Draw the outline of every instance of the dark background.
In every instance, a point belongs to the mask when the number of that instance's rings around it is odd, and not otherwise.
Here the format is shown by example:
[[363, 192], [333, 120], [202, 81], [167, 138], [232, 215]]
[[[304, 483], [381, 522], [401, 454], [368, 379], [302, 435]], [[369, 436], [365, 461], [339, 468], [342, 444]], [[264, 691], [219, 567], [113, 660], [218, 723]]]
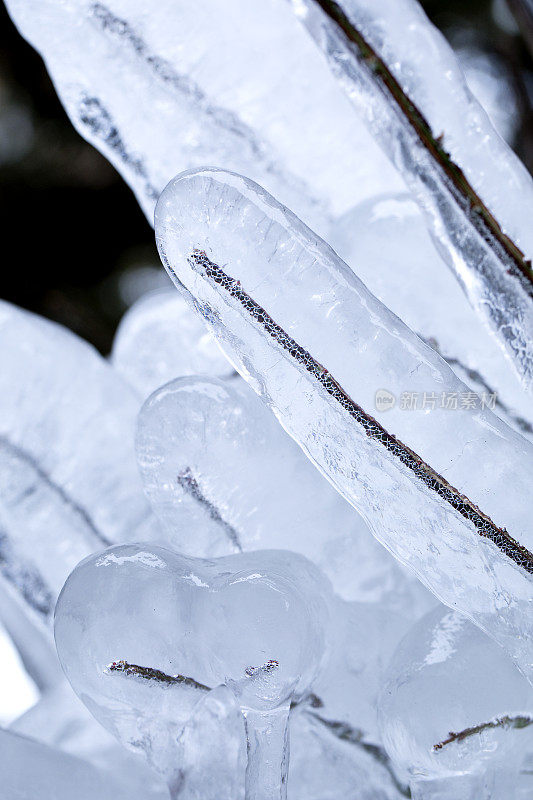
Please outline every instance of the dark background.
[[[74, 131], [55, 93], [40, 56], [18, 35], [2, 3], [0, 10], [0, 212], [2, 223], [2, 262], [0, 297], [69, 326], [105, 353], [109, 351], [115, 326], [128, 304], [128, 275], [142, 276], [143, 272], [158, 265], [151, 229], [130, 190], [106, 160]], [[529, 169], [533, 171], [533, 136], [532, 113], [533, 83], [533, 24], [518, 15], [533, 6], [533, 0], [507, 0], [522, 28], [513, 30], [503, 0], [428, 0], [421, 5], [455, 47], [471, 48], [489, 55], [505, 70], [516, 99], [516, 128], [511, 143]]]

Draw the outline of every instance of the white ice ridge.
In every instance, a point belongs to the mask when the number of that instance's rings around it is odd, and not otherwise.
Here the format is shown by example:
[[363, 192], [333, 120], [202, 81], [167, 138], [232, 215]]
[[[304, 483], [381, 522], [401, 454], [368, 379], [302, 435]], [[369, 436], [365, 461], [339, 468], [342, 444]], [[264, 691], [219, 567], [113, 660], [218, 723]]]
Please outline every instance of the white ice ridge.
[[[363, 514], [374, 534], [444, 602], [468, 615], [508, 649], [530, 679], [533, 675], [531, 593], [533, 566], [531, 520], [525, 501], [529, 494], [533, 446], [486, 409], [446, 408], [447, 393], [462, 394], [469, 391], [443, 360], [373, 296], [336, 254], [297, 218], [251, 180], [219, 170], [207, 169], [180, 175], [164, 190], [156, 211], [156, 232], [161, 258], [174, 281], [183, 286], [236, 367], [274, 411], [281, 423], [330, 481]], [[399, 404], [392, 409], [377, 402], [384, 394], [418, 393], [425, 401], [424, 411], [410, 411]]]
[[416, 0], [291, 0], [294, 8], [329, 61], [332, 70], [375, 137], [408, 184], [428, 216], [428, 222], [441, 252], [473, 305], [505, 349], [526, 387], [533, 390], [533, 273], [530, 265], [533, 254], [533, 181], [524, 166], [494, 130], [486, 114], [468, 89], [458, 62], [441, 34], [430, 24]]
[[111, 542], [128, 540], [135, 534], [150, 538], [155, 522], [143, 494], [136, 467], [133, 442], [138, 401], [131, 390], [93, 348], [62, 327], [6, 303], [0, 303], [0, 576], [10, 585], [32, 618], [46, 623], [50, 621], [56, 598], [69, 572], [81, 558]]
[[7, 0], [8, 9], [21, 32], [42, 53], [57, 90], [77, 130], [108, 157], [134, 191], [150, 222], [158, 195], [170, 179], [183, 169], [212, 163], [250, 175], [292, 207], [309, 223], [324, 228], [328, 213], [338, 214], [377, 191], [404, 186], [355, 114], [312, 43], [284, 0], [202, 0], [189, 4], [165, 0], [150, 4], [125, 0]]

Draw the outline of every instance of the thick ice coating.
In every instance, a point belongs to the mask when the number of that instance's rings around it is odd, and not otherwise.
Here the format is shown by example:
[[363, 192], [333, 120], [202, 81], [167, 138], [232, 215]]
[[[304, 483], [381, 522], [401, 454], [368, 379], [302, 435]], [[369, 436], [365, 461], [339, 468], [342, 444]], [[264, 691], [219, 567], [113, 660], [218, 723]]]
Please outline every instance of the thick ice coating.
[[[361, 203], [333, 224], [326, 238], [335, 251], [351, 266], [370, 291], [396, 314], [421, 338], [433, 347], [450, 365], [454, 371], [474, 392], [470, 399], [473, 406], [486, 401], [506, 423], [528, 438], [533, 439], [533, 404], [511, 364], [493, 337], [489, 335], [482, 321], [472, 308], [453, 275], [444, 265], [428, 232], [421, 211], [411, 195], [386, 193]], [[421, 407], [423, 398], [417, 398], [417, 407]]]
[[[501, 767], [505, 761], [517, 768], [528, 744], [528, 734], [520, 730], [533, 720], [528, 714], [532, 697], [531, 687], [502, 649], [459, 614], [440, 607], [419, 621], [404, 638], [390, 662], [379, 703], [379, 715], [384, 744], [397, 766], [409, 772], [412, 780], [440, 779], [469, 774], [475, 783], [477, 774], [483, 783], [484, 771], [499, 762]], [[457, 789], [444, 796], [464, 797]], [[501, 792], [490, 796], [507, 798], [508, 793]], [[475, 797], [486, 797], [482, 790]]]
[[[178, 735], [197, 707], [220, 683], [229, 686], [244, 713], [256, 722], [281, 712], [283, 734], [291, 700], [306, 692], [321, 666], [325, 648], [328, 584], [308, 560], [285, 551], [261, 551], [211, 560], [188, 558], [158, 546], [127, 545], [114, 547], [86, 559], [72, 572], [57, 603], [55, 630], [59, 658], [73, 688], [97, 719], [126, 745], [142, 748], [159, 769], [168, 774], [175, 759]], [[282, 735], [281, 754], [286, 745]], [[261, 753], [254, 763], [261, 763]]]
[[[376, 536], [446, 603], [464, 611], [508, 649], [528, 674], [532, 674], [531, 631], [532, 536], [526, 503], [533, 460], [532, 446], [487, 410], [450, 405], [450, 397], [458, 401], [469, 391], [443, 360], [382, 305], [323, 241], [256, 184], [240, 176], [214, 169], [183, 173], [166, 187], [156, 210], [156, 230], [161, 259], [176, 283], [185, 289], [239, 371], [272, 408], [283, 425], [342, 494], [363, 514]], [[424, 412], [411, 411], [402, 401], [393, 408], [381, 402], [391, 393], [398, 397], [415, 393], [424, 399]]]
[[148, 538], [153, 534], [155, 520], [144, 497], [136, 468], [133, 445], [134, 424], [138, 403], [132, 391], [92, 347], [61, 326], [2, 301], [0, 308], [0, 574], [16, 593], [29, 617], [47, 623], [51, 619], [56, 598], [67, 576], [80, 559], [114, 541], [125, 541], [138, 533], [139, 538]]
[[397, 189], [404, 185], [371, 139], [327, 69], [324, 60], [294, 16], [287, 0], [198, 0], [193, 4], [162, 0], [148, 5], [130, 0], [8, 0], [9, 11], [24, 36], [40, 51], [75, 128], [110, 160], [133, 189], [151, 224], [158, 194], [177, 171], [211, 162], [249, 174], [275, 192], [314, 225], [324, 224], [329, 213], [342, 213], [361, 198], [392, 185]]
[[375, 137], [409, 185], [425, 212], [439, 247], [474, 308], [504, 348], [527, 388], [533, 390], [533, 274], [531, 263], [533, 248], [531, 217], [533, 206], [533, 182], [526, 168], [496, 132], [485, 113], [469, 91], [455, 55], [438, 30], [429, 23], [417, 0], [291, 0], [294, 9], [326, 56], [332, 70]]

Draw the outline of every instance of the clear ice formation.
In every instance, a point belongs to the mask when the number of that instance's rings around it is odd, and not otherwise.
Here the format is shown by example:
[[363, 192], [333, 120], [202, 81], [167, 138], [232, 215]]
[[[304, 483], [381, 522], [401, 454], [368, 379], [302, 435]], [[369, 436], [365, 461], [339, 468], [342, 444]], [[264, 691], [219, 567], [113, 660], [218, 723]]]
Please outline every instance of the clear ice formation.
[[[201, 703], [220, 703], [231, 722], [231, 701], [237, 702], [247, 722], [248, 760], [246, 771], [246, 800], [285, 797], [288, 762], [288, 716], [291, 702], [306, 693], [324, 661], [328, 608], [323, 596], [328, 584], [308, 560], [287, 551], [267, 551], [229, 556], [217, 560], [194, 559], [160, 547], [140, 544], [117, 546], [85, 559], [69, 577], [57, 603], [54, 632], [60, 661], [73, 688], [99, 722], [127, 746], [142, 750], [157, 769], [164, 773], [175, 796], [186, 777], [182, 773], [184, 739], [182, 734]], [[216, 725], [226, 738], [232, 727]]]
[[135, 536], [149, 538], [156, 529], [156, 522], [144, 497], [136, 467], [133, 444], [133, 433], [138, 404], [136, 397], [95, 350], [62, 327], [3, 302], [0, 306], [0, 567], [3, 589], [17, 599], [37, 626], [51, 621], [56, 598], [68, 574], [81, 558], [111, 542], [128, 540]]
[[372, 293], [446, 360], [455, 372], [478, 396], [471, 401], [479, 405], [485, 399], [494, 405], [497, 415], [524, 436], [533, 439], [533, 409], [530, 397], [526, 394], [516, 373], [493, 337], [487, 335], [486, 328], [471, 307], [452, 273], [443, 267], [442, 261], [429, 235], [420, 209], [410, 195], [386, 193], [363, 202], [334, 222], [326, 238], [338, 255], [350, 265]]
[[0, 729], [0, 781], [2, 796], [8, 800], [28, 800], [33, 797], [42, 800], [97, 800], [141, 800], [140, 795], [136, 798], [125, 788], [110, 776], [84, 761], [26, 737]]
[[328, 60], [332, 70], [370, 130], [404, 178], [427, 215], [436, 243], [471, 303], [508, 354], [526, 388], [533, 390], [533, 273], [530, 262], [533, 255], [533, 180], [525, 167], [495, 131], [486, 114], [468, 89], [456, 57], [440, 32], [429, 23], [419, 3], [412, 0], [291, 0], [292, 6]]
[[176, 380], [162, 387], [146, 400], [139, 414], [136, 439], [137, 456], [145, 490], [171, 542], [182, 553], [196, 557], [215, 557], [241, 551], [286, 548], [304, 555], [319, 566], [330, 580], [336, 592], [346, 600], [380, 604], [413, 620], [428, 610], [428, 595], [415, 578], [383, 550], [370, 534], [364, 521], [315, 469], [246, 384], [240, 380], [231, 383], [209, 378], [192, 377]]
[[[533, 447], [486, 409], [447, 408], [441, 399], [469, 391], [445, 362], [381, 304], [329, 247], [293, 215], [251, 180], [220, 170], [206, 169], [183, 174], [170, 183], [161, 197], [156, 212], [156, 234], [161, 258], [173, 280], [186, 291], [234, 364], [275, 413], [281, 423], [328, 479], [363, 515], [375, 536], [418, 576], [442, 601], [466, 614], [508, 650], [528, 676], [533, 678], [531, 592], [533, 565], [531, 523], [525, 500], [529, 495]], [[423, 413], [375, 404], [377, 390], [416, 392], [427, 401]]]
[[158, 195], [170, 179], [180, 170], [209, 163], [246, 173], [270, 189], [316, 227], [325, 225], [328, 215], [342, 213], [362, 199], [389, 186], [398, 191], [404, 186], [355, 114], [285, 0], [199, 0], [191, 5], [164, 0], [146, 7], [123, 0], [67, 0], [7, 0], [8, 9], [20, 31], [42, 53], [57, 90], [77, 130], [112, 162], [134, 191], [150, 222]]
[[187, 303], [174, 289], [170, 288], [142, 296], [126, 313], [121, 321], [115, 336], [111, 357], [112, 365], [143, 399], [147, 397], [159, 387], [178, 377], [201, 374], [227, 378], [235, 372], [201, 321], [190, 309]]
[[402, 641], [391, 661], [381, 693], [379, 711], [384, 744], [397, 767], [409, 773], [413, 798], [438, 798], [454, 800], [489, 800], [495, 798], [513, 797], [519, 766], [530, 740], [527, 731], [520, 730], [533, 722], [533, 716], [529, 713], [533, 697], [531, 687], [502, 649], [457, 613], [440, 607], [418, 622]]

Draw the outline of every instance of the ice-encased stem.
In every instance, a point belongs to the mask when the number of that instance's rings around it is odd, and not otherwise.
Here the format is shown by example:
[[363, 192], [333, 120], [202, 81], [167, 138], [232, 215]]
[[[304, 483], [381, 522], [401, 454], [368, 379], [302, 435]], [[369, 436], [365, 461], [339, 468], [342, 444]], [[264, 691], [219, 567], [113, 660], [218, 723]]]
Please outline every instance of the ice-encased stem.
[[[533, 459], [533, 447], [488, 410], [457, 407], [452, 411], [440, 402], [441, 397], [468, 395], [468, 387], [461, 383], [443, 360], [382, 305], [324, 242], [253, 182], [222, 170], [207, 170], [182, 174], [166, 188], [157, 209], [156, 228], [160, 255], [173, 280], [187, 291], [239, 371], [271, 407], [282, 424], [333, 485], [364, 515], [374, 535], [418, 576], [443, 602], [467, 615], [507, 649], [530, 679], [533, 673], [531, 595], [533, 565], [531, 523], [526, 502]], [[407, 389], [429, 400], [423, 413], [401, 408], [401, 398]], [[391, 411], [375, 407], [376, 391], [386, 389], [400, 400]]]
[[[508, 234], [509, 223], [491, 208], [499, 170], [505, 164], [517, 202], [533, 207], [533, 186], [523, 167], [493, 129], [460, 77], [452, 75], [457, 84], [456, 91], [440, 76], [447, 98], [430, 82], [436, 70], [447, 71], [434, 55], [437, 50], [442, 60], [450, 57], [416, 3], [402, 3], [401, 24], [391, 33], [384, 18], [391, 13], [387, 0], [377, 3], [364, 0], [291, 0], [296, 12], [327, 57], [331, 68], [378, 142], [405, 179], [425, 212], [440, 251], [459, 281], [471, 304], [501, 344], [527, 389], [533, 390], [533, 271], [519, 239]], [[426, 118], [422, 100], [430, 108], [433, 94], [441, 94], [443, 108], [448, 99], [471, 123], [463, 129], [454, 130], [454, 123], [435, 132], [430, 124], [445, 124], [435, 111]], [[417, 50], [422, 33], [430, 54], [424, 73]], [[396, 40], [400, 37], [418, 36], [407, 56]], [[404, 87], [410, 73], [414, 73], [420, 86], [417, 96]], [[477, 191], [475, 178], [481, 183], [494, 172], [494, 185], [483, 186], [484, 192]], [[469, 170], [469, 150], [485, 159]], [[460, 141], [457, 154], [446, 151], [448, 139]], [[503, 179], [499, 191], [507, 195]], [[490, 205], [483, 197], [484, 193], [491, 199]]]
[[272, 710], [264, 711], [249, 709], [244, 712], [246, 723], [248, 757], [245, 780], [245, 800], [286, 800], [289, 758], [289, 704]]

